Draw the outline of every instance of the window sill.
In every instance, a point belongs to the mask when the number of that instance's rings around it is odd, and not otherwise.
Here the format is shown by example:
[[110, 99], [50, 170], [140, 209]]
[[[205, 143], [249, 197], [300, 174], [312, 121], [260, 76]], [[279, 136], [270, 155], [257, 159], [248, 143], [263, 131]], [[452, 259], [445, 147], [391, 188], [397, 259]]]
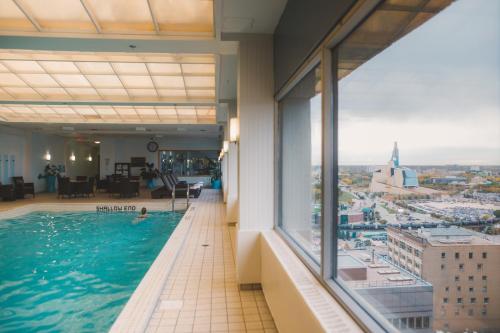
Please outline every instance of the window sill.
[[265, 296], [278, 329], [283, 332], [332, 332], [336, 331], [347, 332], [363, 332], [363, 330], [333, 297], [329, 293], [274, 230], [261, 232], [261, 255], [262, 285]]

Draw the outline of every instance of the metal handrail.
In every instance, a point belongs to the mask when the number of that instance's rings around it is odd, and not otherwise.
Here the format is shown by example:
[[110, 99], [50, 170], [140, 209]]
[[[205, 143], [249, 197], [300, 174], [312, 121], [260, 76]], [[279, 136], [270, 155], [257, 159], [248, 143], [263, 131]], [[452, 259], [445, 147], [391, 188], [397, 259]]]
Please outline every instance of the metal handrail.
[[[175, 184], [173, 185], [172, 196], [171, 194], [172, 200], [171, 199], [172, 205], [172, 212], [176, 211], [175, 210], [175, 203], [176, 195], [175, 197], [176, 190], [176, 186]], [[189, 208], [189, 202], [190, 196], [189, 197], [190, 190], [190, 186], [188, 182], [187, 186], [186, 197], [186, 209]]]

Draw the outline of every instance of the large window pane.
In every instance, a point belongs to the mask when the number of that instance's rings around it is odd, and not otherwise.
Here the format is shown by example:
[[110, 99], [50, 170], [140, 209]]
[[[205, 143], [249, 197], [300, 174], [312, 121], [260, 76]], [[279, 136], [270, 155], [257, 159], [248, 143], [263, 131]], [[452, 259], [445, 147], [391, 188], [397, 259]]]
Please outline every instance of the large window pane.
[[218, 160], [218, 151], [214, 150], [203, 150], [199, 151], [189, 150], [159, 150], [160, 164], [160, 170], [163, 172], [171, 172], [178, 176], [215, 176], [219, 167]]
[[321, 250], [321, 229], [322, 195], [321, 191], [322, 139], [322, 112], [321, 89], [321, 75], [320, 66], [317, 66], [306, 75], [279, 103], [280, 143], [281, 150], [280, 175], [280, 224], [282, 228], [316, 263], [320, 264]]
[[[338, 47], [339, 189], [337, 278], [339, 283], [373, 314], [403, 332], [462, 332], [466, 331], [500, 332], [500, 284], [490, 281], [500, 281], [499, 264], [500, 242], [489, 234], [495, 233], [492, 227], [494, 211], [500, 209], [500, 83], [500, 2], [485, 0], [461, 0], [457, 1], [402, 1], [395, 5], [393, 1], [386, 1]], [[493, 260], [488, 253], [483, 257], [484, 251], [497, 253]], [[496, 305], [492, 305], [491, 299], [497, 299]]]

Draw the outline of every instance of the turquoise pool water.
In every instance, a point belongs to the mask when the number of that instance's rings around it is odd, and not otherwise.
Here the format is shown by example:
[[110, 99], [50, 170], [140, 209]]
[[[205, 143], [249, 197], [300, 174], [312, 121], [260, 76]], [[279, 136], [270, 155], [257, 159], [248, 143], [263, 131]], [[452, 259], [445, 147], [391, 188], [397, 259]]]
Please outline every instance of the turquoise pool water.
[[0, 220], [0, 332], [107, 332], [182, 217], [182, 213], [164, 212], [151, 212], [147, 218], [137, 223], [137, 213], [34, 213], [13, 219]]

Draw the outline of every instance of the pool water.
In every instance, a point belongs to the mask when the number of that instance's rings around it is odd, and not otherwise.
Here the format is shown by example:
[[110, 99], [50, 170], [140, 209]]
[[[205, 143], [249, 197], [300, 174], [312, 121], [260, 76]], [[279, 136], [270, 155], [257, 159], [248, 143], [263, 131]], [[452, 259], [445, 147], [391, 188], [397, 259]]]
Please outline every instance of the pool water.
[[13, 219], [0, 220], [0, 332], [107, 332], [182, 217], [182, 213], [168, 212], [150, 212], [147, 218], [138, 221], [136, 213], [99, 213], [80, 212], [76, 213], [34, 213]]

